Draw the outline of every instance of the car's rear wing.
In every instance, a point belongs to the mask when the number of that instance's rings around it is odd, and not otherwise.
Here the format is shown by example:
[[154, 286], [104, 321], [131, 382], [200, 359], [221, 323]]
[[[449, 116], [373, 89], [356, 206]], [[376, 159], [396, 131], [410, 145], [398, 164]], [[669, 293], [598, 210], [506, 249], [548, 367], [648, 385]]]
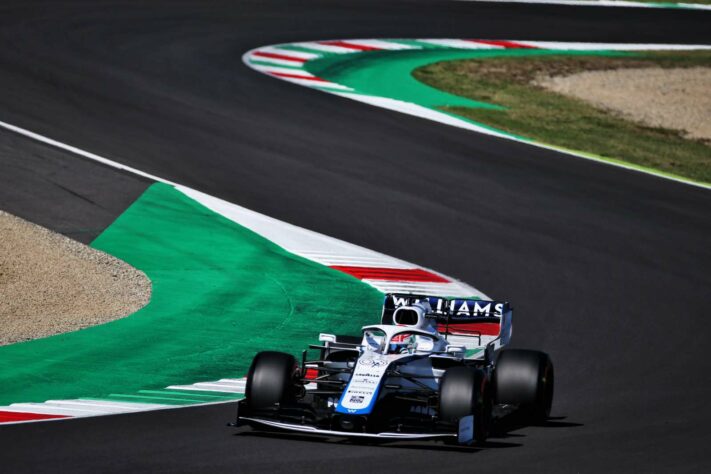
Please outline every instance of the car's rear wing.
[[384, 301], [381, 320], [381, 324], [393, 324], [393, 315], [396, 309], [402, 306], [407, 306], [417, 303], [428, 303], [431, 309], [430, 313], [436, 320], [437, 330], [454, 344], [462, 345], [471, 350], [481, 348], [490, 345], [495, 350], [507, 344], [510, 340], [512, 332], [512, 308], [508, 302], [461, 298], [450, 298], [435, 296], [404, 294], [387, 294]]

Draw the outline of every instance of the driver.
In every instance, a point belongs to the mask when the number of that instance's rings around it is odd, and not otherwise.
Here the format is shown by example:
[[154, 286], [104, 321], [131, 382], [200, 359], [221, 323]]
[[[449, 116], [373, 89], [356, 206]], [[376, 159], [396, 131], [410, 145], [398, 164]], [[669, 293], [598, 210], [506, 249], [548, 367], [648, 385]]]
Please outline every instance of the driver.
[[412, 353], [417, 341], [417, 337], [415, 334], [407, 333], [401, 333], [393, 336], [390, 341], [389, 348], [388, 352], [392, 354], [403, 353]]

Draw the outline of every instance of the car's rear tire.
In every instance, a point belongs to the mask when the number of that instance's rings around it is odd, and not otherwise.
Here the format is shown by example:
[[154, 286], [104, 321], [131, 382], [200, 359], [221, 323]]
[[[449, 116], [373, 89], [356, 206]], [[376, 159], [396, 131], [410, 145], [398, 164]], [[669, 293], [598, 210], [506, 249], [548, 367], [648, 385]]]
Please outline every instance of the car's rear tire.
[[530, 418], [536, 422], [544, 422], [550, 414], [552, 405], [554, 386], [554, 374], [552, 362], [547, 354], [538, 351], [518, 349], [509, 349], [500, 352], [495, 368], [494, 379], [495, 395], [497, 404], [503, 404], [518, 405], [520, 414]]
[[440, 418], [444, 421], [457, 424], [462, 417], [474, 415], [474, 441], [479, 444], [485, 442], [491, 423], [492, 399], [489, 381], [485, 373], [481, 370], [464, 366], [448, 368], [440, 381], [440, 395], [439, 408]]
[[293, 400], [296, 391], [295, 387], [294, 376], [297, 366], [295, 358], [289, 354], [271, 351], [264, 351], [256, 355], [248, 372], [245, 395], [249, 409], [258, 410], [273, 407], [278, 404]]

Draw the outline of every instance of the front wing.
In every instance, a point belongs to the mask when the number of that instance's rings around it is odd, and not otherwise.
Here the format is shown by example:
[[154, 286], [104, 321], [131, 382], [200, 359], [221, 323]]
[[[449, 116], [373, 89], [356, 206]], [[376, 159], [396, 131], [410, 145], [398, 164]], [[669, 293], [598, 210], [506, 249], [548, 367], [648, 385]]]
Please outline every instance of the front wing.
[[408, 433], [386, 432], [377, 433], [357, 432], [352, 432], [320, 429], [312, 426], [287, 423], [264, 419], [249, 417], [239, 417], [240, 422], [245, 422], [249, 424], [255, 424], [280, 429], [305, 433], [354, 438], [354, 437], [365, 438], [372, 438], [396, 440], [430, 439], [437, 438], [458, 438], [458, 433]]

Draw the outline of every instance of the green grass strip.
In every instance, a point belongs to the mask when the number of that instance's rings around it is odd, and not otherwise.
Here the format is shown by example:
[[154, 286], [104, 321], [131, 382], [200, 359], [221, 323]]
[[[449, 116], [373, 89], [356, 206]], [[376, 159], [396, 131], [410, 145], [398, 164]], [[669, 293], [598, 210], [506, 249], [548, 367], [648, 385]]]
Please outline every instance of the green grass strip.
[[273, 67], [277, 68], [294, 70], [296, 72], [305, 71], [301, 66], [297, 66], [285, 64], [280, 64], [271, 62], [267, 59], [263, 60], [255, 60], [249, 59], [249, 63], [254, 65], [261, 66]]
[[165, 404], [176, 405], [187, 405], [192, 404], [205, 403], [204, 400], [196, 398], [192, 399], [179, 397], [174, 397], [151, 395], [124, 394], [118, 393], [113, 393], [108, 395], [108, 399], [115, 400], [119, 400], [128, 402], [143, 403]]
[[141, 390], [137, 393], [152, 395], [179, 396], [190, 398], [202, 399], [207, 402], [212, 401], [238, 399], [243, 397], [243, 394], [232, 393], [228, 392], [220, 392], [188, 390], [169, 390]]

